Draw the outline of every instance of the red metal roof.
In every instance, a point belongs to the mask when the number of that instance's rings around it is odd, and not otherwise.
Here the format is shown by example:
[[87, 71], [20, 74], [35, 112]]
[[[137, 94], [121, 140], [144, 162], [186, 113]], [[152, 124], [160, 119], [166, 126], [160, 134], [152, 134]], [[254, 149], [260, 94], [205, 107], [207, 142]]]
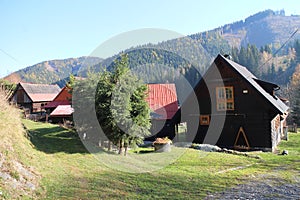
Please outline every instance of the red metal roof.
[[161, 119], [171, 119], [175, 114], [178, 110], [178, 103], [176, 89], [175, 84], [148, 84], [148, 94], [147, 101], [149, 104], [151, 111], [155, 113], [157, 116], [152, 118]]
[[52, 117], [71, 116], [74, 111], [74, 109], [70, 106], [72, 105], [60, 105], [56, 107], [50, 115]]
[[51, 101], [55, 98], [56, 94], [28, 94], [28, 95], [33, 102], [44, 102]]

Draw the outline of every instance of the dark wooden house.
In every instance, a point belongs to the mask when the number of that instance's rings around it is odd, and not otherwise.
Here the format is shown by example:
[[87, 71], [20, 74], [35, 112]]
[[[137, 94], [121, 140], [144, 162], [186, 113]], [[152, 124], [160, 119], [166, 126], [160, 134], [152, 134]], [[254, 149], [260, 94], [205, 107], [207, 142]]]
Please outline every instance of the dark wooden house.
[[286, 130], [285, 124], [285, 120], [287, 116], [288, 107], [275, 95], [275, 91], [280, 88], [275, 84], [263, 81], [258, 79], [244, 67], [221, 55], [218, 55], [210, 67], [199, 82], [194, 89], [194, 93], [188, 97], [181, 107], [181, 121], [186, 121], [190, 141], [197, 143], [215, 144], [222, 147], [244, 149], [259, 149], [271, 151], [275, 149], [281, 138]]
[[29, 111], [29, 113], [31, 113], [40, 112], [44, 110], [44, 106], [46, 105], [54, 99], [60, 91], [60, 89], [58, 85], [37, 84], [27, 83], [19, 83], [16, 88], [10, 99], [10, 101]]
[[175, 114], [178, 110], [178, 103], [176, 89], [175, 84], [148, 84], [148, 94], [147, 101], [149, 104], [151, 111], [151, 124], [152, 122], [151, 130], [152, 136], [145, 140], [154, 140], [158, 137], [168, 137], [172, 140], [175, 136], [177, 123], [173, 118]]

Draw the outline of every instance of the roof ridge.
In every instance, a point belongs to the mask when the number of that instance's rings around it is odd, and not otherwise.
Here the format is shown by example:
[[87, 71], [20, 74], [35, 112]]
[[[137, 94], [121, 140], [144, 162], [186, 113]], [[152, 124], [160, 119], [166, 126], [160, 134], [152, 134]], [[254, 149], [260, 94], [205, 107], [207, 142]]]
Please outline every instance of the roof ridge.
[[[272, 104], [276, 109], [282, 113], [287, 112], [285, 111], [289, 108], [279, 99], [276, 99], [271, 95], [259, 84], [255, 81], [255, 79], [260, 80], [249, 71], [246, 67], [239, 64], [231, 60], [230, 60], [219, 54], [216, 59], [220, 58], [222, 59], [228, 64], [238, 73], [248, 81], [250, 85], [252, 85], [257, 91], [258, 92]], [[243, 68], [241, 69], [238, 68]]]
[[24, 84], [37, 85], [51, 86], [57, 86], [60, 87], [56, 84], [52, 84], [38, 83], [24, 82], [19, 82], [20, 84]]

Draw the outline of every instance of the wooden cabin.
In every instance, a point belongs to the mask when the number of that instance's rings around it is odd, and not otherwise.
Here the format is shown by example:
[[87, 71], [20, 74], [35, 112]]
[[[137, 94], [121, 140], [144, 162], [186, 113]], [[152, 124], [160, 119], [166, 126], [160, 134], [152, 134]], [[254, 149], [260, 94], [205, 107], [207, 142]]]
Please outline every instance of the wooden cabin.
[[60, 89], [58, 85], [38, 84], [28, 83], [24, 83], [20, 82], [17, 86], [15, 90], [10, 99], [10, 101], [29, 111], [29, 113], [33, 113], [40, 112], [44, 110], [44, 106], [46, 105], [54, 99], [60, 91]]
[[198, 83], [194, 89], [194, 93], [190, 95], [182, 105], [181, 110], [181, 121], [187, 122], [187, 128], [190, 141], [197, 143], [204, 143], [216, 145], [222, 147], [238, 149], [257, 149], [270, 151], [274, 151], [277, 145], [288, 129], [284, 126], [287, 115], [288, 107], [275, 95], [275, 91], [279, 89], [278, 85], [257, 79], [253, 74], [244, 67], [221, 55], [218, 55], [210, 67]]
[[167, 137], [171, 139], [175, 138], [176, 128], [177, 122], [172, 118], [178, 110], [178, 103], [176, 89], [175, 84], [147, 84], [148, 92], [147, 101], [150, 107], [151, 111], [151, 124], [152, 122], [151, 130], [152, 136], [145, 140], [154, 140], [158, 137]]

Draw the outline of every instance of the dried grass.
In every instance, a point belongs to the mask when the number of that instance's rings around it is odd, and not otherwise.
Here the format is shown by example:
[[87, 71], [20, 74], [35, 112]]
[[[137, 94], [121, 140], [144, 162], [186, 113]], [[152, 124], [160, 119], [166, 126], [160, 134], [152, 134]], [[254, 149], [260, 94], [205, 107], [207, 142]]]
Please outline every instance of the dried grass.
[[[10, 199], [11, 198], [13, 199], [18, 198], [23, 195], [32, 197], [32, 192], [27, 186], [29, 179], [26, 175], [22, 175], [22, 171], [26, 171], [27, 174], [32, 173], [29, 167], [23, 164], [26, 162], [32, 151], [29, 140], [25, 137], [26, 133], [23, 127], [21, 119], [21, 115], [20, 110], [13, 106], [8, 104], [7, 97], [7, 92], [0, 88], [0, 165], [0, 175], [2, 174], [2, 178], [0, 177], [0, 190], [2, 193], [2, 197]], [[37, 183], [38, 177], [34, 175], [30, 178], [32, 183]]]

